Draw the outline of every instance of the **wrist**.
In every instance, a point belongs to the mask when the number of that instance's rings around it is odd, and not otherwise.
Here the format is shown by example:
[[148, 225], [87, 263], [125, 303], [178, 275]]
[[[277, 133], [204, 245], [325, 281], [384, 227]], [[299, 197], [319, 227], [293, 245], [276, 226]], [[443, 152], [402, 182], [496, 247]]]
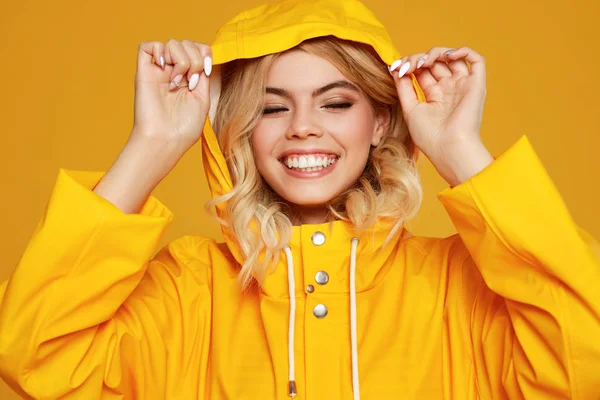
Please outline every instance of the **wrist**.
[[493, 157], [489, 152], [481, 140], [471, 140], [444, 147], [441, 151], [441, 161], [438, 170], [451, 186], [455, 186], [463, 183], [481, 171], [494, 161]]
[[101, 180], [93, 190], [127, 213], [137, 213], [155, 188], [174, 167], [181, 156], [178, 150], [159, 141], [132, 135], [115, 161]]
[[141, 135], [139, 136], [132, 136], [128, 141], [119, 157], [126, 159], [128, 164], [132, 166], [134, 170], [138, 170], [144, 175], [161, 180], [172, 170], [187, 150], [182, 148], [178, 143], [169, 142], [159, 139]]
[[184, 149], [182, 145], [175, 141], [171, 141], [166, 138], [154, 136], [141, 131], [133, 130], [126, 144], [125, 148], [133, 148], [137, 152], [155, 157], [159, 157], [167, 161], [172, 160], [175, 164], [187, 150], [187, 148]]

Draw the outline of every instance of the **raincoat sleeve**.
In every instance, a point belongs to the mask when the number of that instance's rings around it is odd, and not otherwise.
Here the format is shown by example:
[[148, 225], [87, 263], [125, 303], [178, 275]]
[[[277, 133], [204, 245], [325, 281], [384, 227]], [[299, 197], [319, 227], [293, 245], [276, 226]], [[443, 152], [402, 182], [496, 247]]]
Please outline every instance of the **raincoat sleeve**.
[[183, 376], [186, 356], [205, 349], [206, 342], [195, 327], [206, 326], [209, 312], [207, 274], [202, 268], [192, 271], [186, 265], [186, 253], [193, 242], [187, 237], [175, 240], [155, 254], [159, 241], [172, 220], [172, 213], [151, 195], [138, 214], [127, 214], [91, 190], [103, 173], [71, 171], [61, 169], [45, 212], [13, 274], [0, 287], [0, 375], [21, 396], [43, 399], [71, 398], [86, 399], [113, 398], [166, 398], [167, 385], [177, 386], [177, 377]]
[[600, 250], [597, 242], [574, 223], [564, 203], [527, 139], [523, 137], [482, 171], [456, 187], [444, 189], [438, 196], [453, 222], [466, 249], [463, 270], [478, 270], [481, 278], [479, 285], [467, 284], [463, 297], [471, 299], [469, 331], [478, 390], [481, 398], [572, 399], [598, 399], [600, 395]]

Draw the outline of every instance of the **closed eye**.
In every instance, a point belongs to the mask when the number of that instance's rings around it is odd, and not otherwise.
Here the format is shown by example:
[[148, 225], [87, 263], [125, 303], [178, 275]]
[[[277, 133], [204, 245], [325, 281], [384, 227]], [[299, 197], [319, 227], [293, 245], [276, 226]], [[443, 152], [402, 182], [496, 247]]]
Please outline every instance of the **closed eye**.
[[350, 108], [353, 104], [354, 103], [350, 103], [346, 102], [348, 103], [336, 103], [328, 104], [322, 107], [328, 108], [337, 109], [343, 109]]
[[287, 108], [277, 107], [273, 108], [265, 108], [263, 111], [263, 115], [268, 114], [274, 114], [276, 113], [288, 111], [288, 109]]
[[[353, 106], [353, 103], [345, 102], [347, 103], [336, 103], [328, 104], [323, 106], [324, 108], [337, 109], [345, 109], [349, 108]], [[289, 111], [289, 109], [282, 107], [273, 107], [269, 108], [265, 108], [263, 111], [263, 115], [270, 114], [274, 114], [282, 112]]]

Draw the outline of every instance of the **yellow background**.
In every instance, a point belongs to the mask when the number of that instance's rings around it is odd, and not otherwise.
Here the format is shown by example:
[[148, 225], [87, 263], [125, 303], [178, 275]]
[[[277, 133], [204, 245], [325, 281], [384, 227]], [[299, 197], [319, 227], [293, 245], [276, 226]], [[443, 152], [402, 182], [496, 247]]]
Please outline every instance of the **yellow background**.
[[[139, 1], [66, 1], [54, 2], [24, 0], [1, 3], [0, 8], [0, 74], [2, 81], [0, 116], [2, 156], [0, 160], [2, 227], [0, 280], [6, 279], [18, 261], [44, 209], [59, 167], [88, 170], [106, 170], [119, 153], [129, 134], [133, 118], [133, 83], [138, 42], [154, 40], [188, 39], [210, 43], [217, 29], [238, 11], [260, 4], [263, 0], [243, 0], [182, 2], [149, 0]], [[427, 50], [433, 46], [469, 46], [486, 57], [488, 72], [488, 93], [482, 129], [483, 140], [493, 154], [498, 155], [524, 134], [528, 136], [561, 193], [576, 222], [600, 239], [600, 227], [598, 150], [600, 146], [600, 85], [597, 23], [600, 7], [596, 0], [550, 1], [534, 0], [526, 1], [440, 0], [414, 1], [364, 0], [390, 32], [399, 50], [406, 55]], [[194, 146], [154, 193], [175, 213], [175, 219], [163, 242], [185, 234], [219, 237], [218, 226], [204, 214], [203, 204], [209, 197], [201, 163], [200, 146]], [[429, 236], [446, 236], [456, 232], [435, 196], [446, 185], [425, 159], [421, 166], [425, 197], [420, 215], [408, 225], [414, 234]], [[0, 381], [0, 399], [16, 399], [4, 383]]]

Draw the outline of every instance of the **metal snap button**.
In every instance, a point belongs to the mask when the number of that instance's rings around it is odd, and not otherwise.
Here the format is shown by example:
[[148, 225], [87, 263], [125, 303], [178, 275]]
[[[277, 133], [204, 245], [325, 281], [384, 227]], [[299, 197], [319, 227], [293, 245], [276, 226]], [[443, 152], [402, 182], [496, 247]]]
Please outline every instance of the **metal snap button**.
[[318, 304], [314, 307], [313, 312], [314, 316], [320, 319], [323, 318], [327, 315], [328, 311], [326, 306], [322, 304]]
[[319, 246], [323, 245], [325, 241], [325, 235], [321, 232], [317, 231], [312, 235], [311, 240], [314, 245]]
[[314, 291], [314, 286], [312, 285], [308, 285], [306, 289], [308, 293], [313, 293]]
[[328, 273], [324, 271], [320, 271], [316, 273], [315, 278], [316, 282], [321, 285], [324, 285], [328, 283], [329, 279]]

